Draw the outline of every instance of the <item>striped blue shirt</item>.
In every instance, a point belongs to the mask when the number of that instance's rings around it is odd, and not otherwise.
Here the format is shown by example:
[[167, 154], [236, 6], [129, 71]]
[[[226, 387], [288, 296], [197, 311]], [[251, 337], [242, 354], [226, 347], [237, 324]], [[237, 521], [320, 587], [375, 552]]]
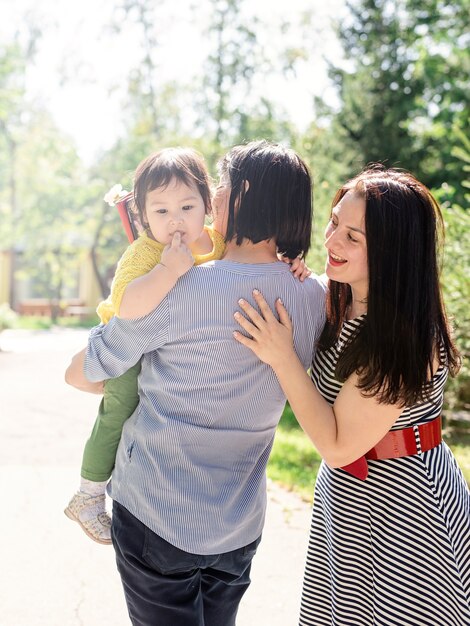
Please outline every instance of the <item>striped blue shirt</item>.
[[85, 374], [91, 382], [121, 375], [142, 357], [142, 369], [139, 379], [140, 405], [124, 426], [111, 483], [110, 495], [153, 531], [179, 549], [198, 554], [215, 554], [230, 551], [248, 544], [260, 536], [264, 522], [266, 502], [265, 470], [277, 425], [285, 405], [285, 397], [272, 369], [234, 339], [233, 330], [240, 330], [233, 317], [240, 296], [253, 303], [252, 292], [257, 287], [272, 306], [277, 296], [282, 299], [293, 321], [295, 350], [307, 370], [312, 362], [315, 344], [324, 325], [325, 287], [316, 276], [302, 283], [294, 278], [285, 263], [247, 264], [218, 260], [193, 268], [182, 277], [158, 307], [147, 316], [134, 320], [114, 319], [91, 330], [85, 364]]

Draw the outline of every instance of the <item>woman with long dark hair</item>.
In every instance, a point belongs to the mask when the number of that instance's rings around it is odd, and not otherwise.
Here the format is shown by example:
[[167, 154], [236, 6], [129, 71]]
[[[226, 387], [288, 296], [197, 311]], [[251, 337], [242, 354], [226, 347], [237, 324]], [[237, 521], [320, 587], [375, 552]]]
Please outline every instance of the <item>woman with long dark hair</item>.
[[309, 378], [296, 355], [292, 339], [292, 325], [285, 307], [279, 300], [276, 304], [279, 322], [260, 294], [255, 296], [261, 315], [243, 300], [239, 304], [249, 319], [236, 312], [236, 318], [249, 336], [235, 332], [236, 338], [272, 366], [297, 418], [323, 457], [316, 484], [300, 621], [303, 626], [386, 626], [402, 624], [418, 626], [467, 626], [470, 622], [470, 493], [451, 451], [441, 439], [441, 414], [445, 381], [458, 370], [460, 358], [451, 336], [439, 282], [439, 255], [444, 227], [439, 207], [427, 188], [407, 172], [373, 166], [346, 183], [336, 195], [325, 235], [329, 289], [326, 323]]

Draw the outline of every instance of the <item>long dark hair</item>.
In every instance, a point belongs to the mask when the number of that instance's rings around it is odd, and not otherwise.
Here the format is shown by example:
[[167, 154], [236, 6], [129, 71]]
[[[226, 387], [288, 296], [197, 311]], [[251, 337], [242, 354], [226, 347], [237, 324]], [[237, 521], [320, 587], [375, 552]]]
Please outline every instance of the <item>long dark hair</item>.
[[228, 175], [231, 188], [226, 238], [227, 242], [235, 238], [237, 245], [245, 238], [255, 243], [265, 240], [274, 239], [279, 252], [290, 258], [304, 257], [310, 246], [312, 223], [312, 185], [309, 171], [305, 163], [296, 152], [281, 145], [261, 140], [237, 146], [231, 149], [219, 163], [219, 172], [221, 176]]
[[[460, 355], [452, 339], [439, 281], [441, 252], [444, 234], [444, 225], [439, 205], [428, 189], [408, 172], [372, 165], [340, 188], [333, 201], [333, 208], [350, 189], [365, 199], [365, 227], [367, 247], [369, 282], [367, 301], [367, 316], [339, 357], [336, 373], [339, 380], [344, 380], [354, 372], [358, 372], [358, 386], [365, 395], [377, 395], [380, 402], [410, 406], [429, 397], [431, 390], [428, 380], [436, 359], [454, 375], [459, 369]], [[352, 297], [349, 285], [330, 280], [327, 307], [327, 322], [320, 341], [320, 348], [328, 348], [336, 341], [346, 316]]]

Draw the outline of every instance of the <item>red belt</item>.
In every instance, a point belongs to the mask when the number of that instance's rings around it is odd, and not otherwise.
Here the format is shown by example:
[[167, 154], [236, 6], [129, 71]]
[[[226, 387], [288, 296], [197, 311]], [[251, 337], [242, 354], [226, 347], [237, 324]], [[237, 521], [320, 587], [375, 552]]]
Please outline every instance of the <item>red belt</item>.
[[[342, 467], [344, 470], [362, 480], [367, 478], [368, 472], [367, 459], [372, 460], [377, 460], [395, 458], [414, 455], [421, 452], [425, 452], [439, 445], [442, 440], [442, 422], [441, 415], [430, 422], [420, 425], [399, 430], [390, 431], [372, 448], [363, 456], [352, 463]], [[417, 445], [417, 439], [420, 443], [420, 446]]]

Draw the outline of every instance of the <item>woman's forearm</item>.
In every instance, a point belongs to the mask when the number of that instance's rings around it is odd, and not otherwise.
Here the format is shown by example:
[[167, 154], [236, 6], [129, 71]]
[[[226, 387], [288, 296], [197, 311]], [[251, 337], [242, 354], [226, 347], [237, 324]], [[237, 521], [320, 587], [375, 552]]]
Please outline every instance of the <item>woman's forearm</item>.
[[85, 377], [84, 370], [84, 365], [86, 350], [86, 348], [73, 356], [70, 364], [66, 370], [65, 375], [65, 382], [79, 390], [90, 393], [99, 394], [103, 394], [103, 382], [91, 382]]
[[358, 387], [357, 375], [353, 375], [344, 382], [332, 406], [324, 399], [308, 376], [295, 353], [284, 361], [283, 366], [272, 367], [298, 421], [328, 465], [332, 467], [341, 467], [355, 461], [373, 447], [390, 429], [403, 410], [402, 404], [390, 405], [381, 403], [377, 397], [364, 395]]

